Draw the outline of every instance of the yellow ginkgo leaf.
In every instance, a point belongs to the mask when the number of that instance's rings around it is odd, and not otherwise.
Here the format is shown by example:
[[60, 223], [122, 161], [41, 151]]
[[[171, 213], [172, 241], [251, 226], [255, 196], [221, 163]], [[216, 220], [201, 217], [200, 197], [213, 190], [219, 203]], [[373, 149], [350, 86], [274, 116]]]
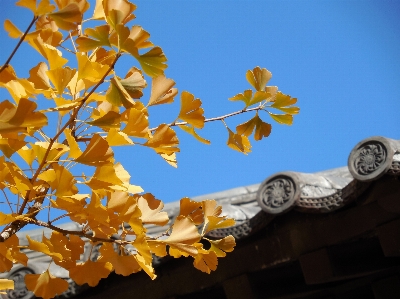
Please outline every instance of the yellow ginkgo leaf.
[[144, 259], [141, 255], [137, 255], [133, 256], [135, 257], [140, 266], [153, 281], [157, 276], [154, 272], [154, 269], [151, 264], [146, 263]]
[[113, 129], [113, 128], [109, 130], [107, 136], [105, 140], [108, 142], [109, 146], [117, 146], [130, 145], [134, 145], [134, 143], [129, 137], [126, 133], [122, 132], [117, 129]]
[[130, 28], [129, 34], [127, 38], [123, 44], [122, 49], [134, 55], [136, 54], [136, 51], [132, 53], [132, 49], [140, 49], [147, 48], [153, 46], [153, 42], [152, 44], [148, 39], [151, 35], [140, 26], [136, 25]]
[[76, 69], [72, 69], [68, 67], [64, 68], [53, 69], [46, 72], [46, 73], [48, 77], [53, 84], [59, 95], [62, 95], [64, 90], [67, 86], [76, 73]]
[[205, 230], [202, 232], [205, 234], [209, 232], [210, 231], [218, 229], [230, 227], [234, 225], [235, 223], [236, 222], [232, 219], [224, 217], [211, 216], [207, 216], [207, 226], [205, 223]]
[[265, 137], [267, 137], [270, 135], [272, 128], [271, 124], [263, 122], [260, 118], [258, 122], [257, 120], [255, 131], [254, 134], [254, 138], [256, 141], [260, 140]]
[[256, 91], [253, 97], [253, 93], [252, 90], [245, 90], [243, 94], [238, 94], [235, 96], [231, 98], [229, 98], [229, 100], [234, 101], [243, 101], [245, 104], [246, 109], [248, 107], [266, 100], [268, 101], [272, 95], [268, 92], [264, 91]]
[[160, 154], [160, 155], [167, 163], [175, 168], [177, 168], [177, 163], [176, 154], [174, 153], [170, 154]]
[[200, 240], [200, 235], [196, 226], [190, 218], [182, 216], [178, 216], [175, 221], [171, 235], [167, 239], [163, 240], [165, 243], [176, 249], [180, 251], [185, 252], [191, 255], [195, 255], [198, 253], [197, 249], [192, 245]]
[[77, 284], [82, 285], [86, 283], [90, 286], [94, 287], [98, 284], [101, 278], [105, 278], [109, 275], [112, 270], [112, 265], [108, 262], [104, 262], [98, 261], [94, 262], [89, 259], [84, 263], [78, 264], [74, 267], [69, 270], [70, 278], [74, 280]]
[[219, 216], [222, 212], [222, 206], [219, 206], [216, 200], [205, 200], [201, 202], [203, 211], [204, 211], [204, 216], [206, 217], [211, 216], [215, 216], [215, 217]]
[[289, 106], [294, 104], [298, 101], [297, 100], [296, 98], [292, 98], [288, 95], [286, 95], [280, 92], [278, 92], [276, 96], [276, 98], [274, 102], [271, 106], [271, 107], [278, 108]]
[[[91, 85], [89, 84], [84, 84], [86, 83], [84, 79], [82, 79], [78, 80], [78, 72], [75, 72], [69, 82], [66, 87], [67, 87], [69, 91], [72, 96], [78, 97], [80, 96], [80, 92], [84, 91], [86, 89], [90, 88]], [[96, 93], [92, 94], [90, 98], [92, 98], [97, 95], [95, 94]], [[57, 105], [60, 105], [62, 103], [57, 103]], [[66, 101], [65, 99], [62, 100]], [[70, 100], [67, 101], [71, 102]], [[60, 99], [62, 98], [57, 98]]]
[[[190, 254], [186, 252], [182, 251], [179, 250], [173, 247], [169, 247], [168, 250], [168, 254], [173, 257], [175, 258], [186, 257], [190, 256]], [[197, 249], [196, 247], [192, 247], [194, 248], [193, 255], [193, 256], [198, 253]]]
[[206, 240], [210, 242], [211, 247], [210, 245], [209, 251], [213, 251], [216, 253], [217, 257], [224, 257], [226, 256], [226, 252], [231, 252], [233, 251], [235, 246], [236, 246], [235, 239], [233, 236], [230, 235], [220, 240], [212, 240], [205, 238]]
[[51, 244], [54, 246], [54, 250], [62, 254], [64, 259], [72, 257], [71, 256], [71, 252], [68, 248], [69, 241], [67, 237], [63, 234], [59, 232], [55, 231], [53, 231], [51, 235], [50, 240]]
[[[136, 8], [135, 5], [126, 0], [103, 0], [103, 5], [104, 13], [107, 23], [115, 29], [118, 24], [125, 24], [131, 20], [135, 18], [133, 12]], [[96, 4], [97, 12], [97, 17], [101, 16], [100, 8]]]
[[207, 251], [203, 250], [196, 255], [193, 263], [194, 267], [204, 272], [209, 274], [217, 269], [218, 261], [216, 253], [213, 251]]
[[174, 97], [177, 93], [178, 92], [176, 88], [172, 88], [175, 84], [175, 82], [171, 79], [166, 78], [165, 75], [162, 74], [152, 79], [151, 96], [148, 105], [148, 106], [152, 106], [161, 104], [172, 103], [174, 99]]
[[108, 164], [101, 165], [97, 167], [95, 172], [92, 177], [86, 184], [88, 186], [92, 189], [94, 190], [103, 189], [109, 189], [111, 190], [113, 186], [119, 186], [123, 185], [123, 183], [119, 177], [118, 177], [113, 164], [111, 163], [106, 163]]
[[71, 252], [71, 256], [70, 258], [74, 261], [79, 260], [84, 251], [85, 242], [78, 236], [74, 235], [70, 235], [68, 236], [69, 240], [68, 244], [66, 246], [70, 251]]
[[48, 70], [47, 64], [43, 62], [41, 62], [29, 71], [30, 75], [28, 79], [29, 81], [33, 83], [36, 89], [43, 89], [47, 90], [47, 89], [51, 88], [50, 82], [48, 77], [46, 73]]
[[79, 6], [76, 2], [70, 2], [59, 10], [53, 13], [48, 14], [55, 22], [60, 29], [67, 30], [67, 31], [76, 29], [77, 26], [82, 22], [83, 12], [82, 12], [80, 7]]
[[63, 259], [62, 260], [54, 259], [54, 262], [58, 265], [62, 267], [67, 269], [76, 264], [76, 260], [71, 260], [71, 252], [69, 248], [67, 247], [69, 242], [68, 238], [61, 233], [53, 231], [49, 240], [47, 238], [43, 236], [43, 238], [42, 242], [48, 246], [50, 248], [52, 248], [52, 251], [56, 252], [62, 255]]
[[289, 114], [275, 114], [268, 112], [271, 117], [277, 122], [281, 124], [292, 125], [293, 121], [293, 116]]
[[36, 0], [18, 0], [20, 1], [16, 2], [16, 5], [27, 8], [33, 12], [35, 15], [36, 11]]
[[36, 25], [36, 29], [38, 30], [42, 29], [43, 30], [50, 29], [54, 32], [58, 32], [59, 30], [59, 29], [55, 22], [52, 20], [46, 15], [43, 15], [39, 17], [35, 24]]
[[92, 28], [87, 28], [85, 31], [85, 35], [80, 36], [76, 40], [76, 42], [78, 46], [78, 50], [82, 52], [87, 52], [96, 48], [103, 46], [107, 46], [111, 47], [111, 45], [109, 39], [110, 26], [106, 24], [107, 25], [103, 25]]
[[152, 224], [162, 226], [167, 224], [169, 220], [168, 214], [165, 212], [161, 212], [164, 206], [163, 202], [156, 199], [152, 194], [148, 193], [141, 196], [137, 201], [137, 205], [141, 212], [140, 218], [144, 224]]
[[245, 90], [242, 94], [238, 94], [235, 96], [228, 99], [231, 101], [243, 101], [248, 107], [248, 103], [250, 103], [253, 93], [253, 91], [251, 90]]
[[11, 65], [7, 65], [0, 74], [0, 83], [6, 83], [12, 80], [16, 80], [17, 78], [16, 74], [12, 66]]
[[63, 166], [58, 164], [54, 164], [53, 169], [49, 169], [41, 173], [38, 178], [43, 180], [48, 183], [55, 193], [56, 197], [70, 196], [78, 193], [78, 189], [75, 185], [76, 181], [71, 173]]
[[195, 127], [200, 129], [204, 127], [204, 122], [205, 118], [203, 114], [204, 114], [204, 109], [200, 107], [202, 103], [200, 99], [195, 99], [193, 95], [189, 92], [183, 91], [181, 95], [181, 107], [180, 112], [178, 118], [179, 118]]
[[288, 114], [298, 114], [298, 113], [300, 109], [299, 108], [294, 106], [290, 107], [287, 107], [296, 103], [297, 99], [296, 98], [292, 98], [288, 95], [286, 95], [280, 92], [277, 92], [275, 100], [271, 106], [272, 107], [280, 110]]
[[0, 279], [0, 294], [5, 293], [4, 290], [11, 289], [11, 290], [14, 289], [14, 282], [13, 280], [5, 279]]
[[142, 90], [147, 86], [147, 84], [140, 70], [134, 67], [132, 67], [128, 72], [124, 79], [121, 79], [120, 82], [127, 92], [132, 98], [137, 99], [142, 98], [143, 94]]
[[22, 97], [19, 102], [17, 108], [7, 100], [0, 103], [0, 133], [14, 132], [21, 131], [25, 131], [29, 127], [41, 127], [47, 125], [47, 117], [42, 113], [33, 111], [36, 109], [37, 105], [36, 103]]
[[53, 29], [51, 28], [43, 28], [45, 29], [41, 29], [40, 34], [39, 34], [42, 41], [43, 41], [43, 45], [46, 44], [48, 44], [52, 46], [57, 47], [59, 46], [63, 39], [63, 36], [61, 32], [57, 31], [53, 31]]
[[24, 136], [15, 132], [11, 133], [4, 133], [0, 135], [0, 149], [7, 158], [10, 158], [15, 152], [19, 150], [26, 145], [27, 141], [24, 141]]
[[236, 130], [239, 135], [243, 135], [248, 136], [252, 134], [253, 130], [255, 130], [254, 135], [254, 139], [258, 141], [259, 140], [260, 140], [264, 137], [268, 137], [271, 132], [271, 125], [262, 121], [259, 116], [257, 112], [256, 114], [253, 118], [248, 121], [237, 126]]
[[103, 0], [96, 0], [96, 2], [94, 12], [92, 18], [92, 19], [97, 20], [104, 20], [105, 18], [105, 16], [103, 6]]
[[0, 242], [0, 272], [5, 272], [10, 271], [14, 263], [20, 263], [27, 267], [28, 257], [24, 253], [20, 252], [19, 244], [19, 240], [16, 235], [12, 235], [3, 242]]
[[136, 205], [137, 201], [135, 197], [131, 196], [129, 196], [128, 192], [122, 191], [117, 191], [110, 194], [109, 193], [107, 204], [107, 208], [110, 209], [119, 214], [131, 216], [131, 215], [136, 209]]
[[204, 219], [204, 215], [202, 207], [202, 202], [193, 201], [186, 197], [180, 200], [180, 208], [179, 215], [186, 216], [184, 217], [189, 217], [194, 223], [194, 224], [198, 225], [202, 223]]
[[222, 207], [217, 205], [217, 202], [214, 200], [205, 200], [201, 202], [202, 208], [204, 215], [204, 223], [202, 235], [203, 235], [209, 221], [208, 217], [212, 216], [214, 217], [218, 217], [222, 212]]
[[[67, 211], [70, 215], [71, 219], [77, 222], [82, 223], [82, 221], [77, 220], [76, 219], [75, 215], [77, 215], [82, 216], [86, 203], [84, 199], [88, 197], [88, 195], [82, 198], [80, 195], [76, 195], [72, 196], [68, 196], [70, 197], [65, 196], [61, 198], [57, 198], [56, 200], [51, 200], [51, 207]], [[80, 220], [84, 217], [79, 217]], [[83, 220], [86, 221], [86, 219]]]
[[199, 141], [203, 143], [208, 145], [212, 143], [208, 140], [198, 135], [193, 126], [181, 125], [177, 126], [182, 129], [184, 131], [190, 134], [194, 137]]
[[47, 270], [41, 274], [29, 274], [25, 275], [25, 284], [28, 290], [32, 291], [36, 295], [34, 296], [40, 297], [44, 299], [49, 299], [55, 297], [56, 295], [60, 295], [68, 289], [69, 285], [67, 281], [63, 279], [55, 277]]
[[87, 123], [91, 125], [106, 128], [118, 128], [120, 125], [120, 120], [121, 116], [119, 113], [112, 111], [108, 111], [108, 112], [92, 121], [88, 121]]
[[50, 4], [50, 0], [43, 0], [38, 3], [38, 5], [36, 4], [37, 0], [20, 0], [15, 4], [29, 9], [33, 12], [35, 16], [38, 16], [46, 14], [52, 12], [55, 8], [55, 6]]
[[229, 147], [245, 154], [251, 152], [251, 145], [247, 137], [248, 136], [233, 133], [229, 128], [227, 128], [229, 133], [227, 144]]
[[4, 28], [8, 33], [11, 38], [18, 38], [24, 34], [9, 20], [5, 20], [4, 24]]
[[63, 257], [61, 253], [56, 252], [53, 250], [53, 246], [51, 246], [51, 244], [45, 244], [41, 242], [37, 241], [34, 240], [29, 237], [29, 235], [26, 235], [26, 237], [28, 241], [28, 248], [34, 251], [41, 252], [47, 255], [56, 260], [63, 260]]
[[164, 242], [157, 240], [147, 240], [147, 242], [152, 253], [159, 257], [165, 257], [167, 254], [166, 245]]
[[246, 73], [246, 78], [249, 83], [258, 91], [264, 91], [267, 83], [271, 79], [272, 75], [268, 70], [264, 68], [262, 70], [261, 68], [257, 66], [252, 70], [248, 70]]
[[0, 211], [0, 225], [5, 225], [14, 221], [15, 219], [15, 217], [10, 214], [5, 214]]
[[36, 89], [34, 88], [34, 84], [26, 79], [18, 79], [14, 80], [11, 80], [6, 83], [0, 83], [0, 86], [2, 86], [6, 88], [12, 97], [15, 102], [18, 103], [21, 98], [35, 98], [36, 94], [38, 93]]
[[26, 194], [26, 192], [32, 190], [33, 188], [32, 184], [30, 181], [23, 172], [21, 172], [17, 166], [11, 162], [7, 162], [5, 163], [7, 166], [10, 174], [14, 182], [13, 186], [14, 187], [9, 190], [17, 195], [17, 193], [22, 194]]
[[78, 157], [77, 157], [75, 161], [83, 164], [95, 166], [107, 163], [112, 159], [114, 154], [112, 150], [109, 146], [106, 140], [99, 135], [98, 134], [94, 134], [84, 152]]
[[77, 80], [85, 78], [86, 79], [94, 79], [95, 81], [100, 79], [105, 75], [109, 68], [107, 65], [103, 65], [99, 63], [91, 61], [89, 59], [85, 53], [77, 53], [76, 56], [77, 56], [78, 68], [78, 75]]
[[88, 0], [54, 0], [54, 1], [58, 8], [60, 10], [66, 7], [71, 3], [76, 3], [78, 6], [79, 11], [83, 14], [84, 13], [90, 8], [90, 4]]
[[[0, 268], [1, 272], [4, 272], [9, 271], [12, 269], [13, 265], [13, 261], [11, 257], [11, 255], [9, 259], [4, 255], [9, 255], [9, 252], [6, 250], [8, 249], [2, 250], [1, 246], [2, 247], [0, 243], [0, 257], [1, 259], [0, 264]], [[5, 251], [6, 254], [3, 254], [2, 251]]]
[[69, 157], [76, 159], [82, 155], [82, 151], [80, 149], [78, 144], [75, 139], [72, 135], [71, 130], [68, 128], [67, 127], [64, 131], [65, 136], [67, 140], [69, 148], [70, 148], [69, 155]]
[[28, 148], [27, 146], [23, 146], [22, 148], [17, 151], [17, 152], [26, 163], [30, 166], [31, 166], [33, 162], [36, 157], [34, 152], [33, 152], [32, 148]]
[[139, 53], [134, 53], [135, 58], [138, 60], [143, 70], [148, 76], [152, 77], [156, 77], [161, 75], [164, 74], [164, 70], [168, 67], [165, 63], [167, 59], [162, 50], [160, 47], [154, 47], [146, 53], [141, 55], [137, 54]]
[[97, 167], [95, 172], [90, 180], [86, 182], [87, 186], [94, 190], [116, 190], [125, 191], [133, 193], [139, 193], [143, 191], [139, 186], [130, 185], [129, 181], [130, 177], [129, 173], [124, 169], [120, 163], [113, 164], [111, 163], [105, 163]]
[[152, 265], [152, 259], [153, 261], [152, 254], [150, 248], [150, 247], [147, 242], [148, 238], [148, 236], [144, 233], [142, 233], [137, 235], [135, 241], [131, 244], [134, 246], [138, 253], [143, 259], [146, 265]]
[[134, 108], [130, 108], [132, 109], [128, 109], [125, 113], [125, 117], [127, 118], [127, 123], [125, 127], [122, 131], [124, 133], [128, 135], [128, 136], [132, 136], [137, 137], [149, 139], [150, 138], [149, 123], [146, 113], [141, 110], [136, 109]]
[[180, 152], [178, 147], [179, 141], [176, 135], [175, 131], [165, 124], [160, 124], [156, 130], [152, 138], [142, 145], [153, 148], [158, 154], [165, 154], [169, 155], [176, 152]]
[[43, 44], [43, 48], [46, 55], [47, 60], [49, 63], [50, 70], [54, 70], [60, 68], [68, 62], [68, 60], [67, 59], [62, 57], [62, 52], [56, 48], [48, 44]]
[[43, 160], [46, 154], [46, 160], [49, 164], [50, 163], [60, 158], [63, 154], [67, 153], [68, 149], [69, 149], [66, 145], [59, 143], [54, 143], [51, 148], [49, 152], [48, 153], [49, 142], [35, 142], [37, 143], [31, 145], [33, 151], [35, 155], [38, 160], [38, 163], [42, 163]]
[[141, 268], [135, 257], [132, 255], [119, 255], [114, 249], [112, 243], [106, 243], [101, 246], [100, 250], [101, 256], [99, 260], [100, 261], [104, 260], [112, 264], [116, 274], [121, 274], [119, 275], [127, 276], [133, 273], [135, 273], [141, 270]]
[[116, 106], [123, 106], [128, 109], [129, 108], [133, 107], [135, 103], [129, 94], [122, 85], [119, 81], [119, 80], [113, 77], [110, 81], [110, 85], [108, 90], [107, 91], [106, 96], [106, 100], [112, 104]]

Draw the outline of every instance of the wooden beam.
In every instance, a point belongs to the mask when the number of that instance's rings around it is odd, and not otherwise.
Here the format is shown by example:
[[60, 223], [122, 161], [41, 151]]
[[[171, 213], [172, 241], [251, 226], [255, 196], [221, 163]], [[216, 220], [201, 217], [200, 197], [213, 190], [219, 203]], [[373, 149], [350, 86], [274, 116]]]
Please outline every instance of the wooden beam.
[[375, 298], [376, 299], [399, 299], [400, 297], [400, 280], [398, 276], [393, 276], [378, 281], [372, 284], [372, 288]]
[[329, 281], [331, 281], [334, 276], [332, 266], [327, 249], [323, 247], [323, 249], [316, 251], [300, 256], [299, 260], [303, 273], [305, 280], [307, 284], [314, 284], [323, 283]]
[[247, 298], [249, 299], [256, 298], [255, 293], [254, 295], [253, 289], [247, 275], [243, 274], [244, 275], [237, 276], [233, 278], [226, 280], [223, 282], [223, 286], [225, 293], [227, 299], [238, 299]]
[[380, 243], [385, 256], [390, 257], [396, 256], [400, 256], [400, 219], [399, 219], [380, 226], [377, 230]]

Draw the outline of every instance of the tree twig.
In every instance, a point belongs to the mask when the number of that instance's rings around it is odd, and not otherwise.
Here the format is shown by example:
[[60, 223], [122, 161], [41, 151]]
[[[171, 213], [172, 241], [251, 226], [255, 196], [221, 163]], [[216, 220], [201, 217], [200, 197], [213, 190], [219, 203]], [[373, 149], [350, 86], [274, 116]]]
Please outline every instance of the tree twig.
[[33, 20], [31, 22], [25, 32], [21, 37], [19, 41], [11, 54], [5, 63], [0, 69], [0, 73], [8, 66], [10, 62], [13, 57], [24, 40], [26, 36], [30, 30], [31, 28], [38, 18], [38, 16], [34, 16]]
[[[223, 120], [230, 117], [240, 114], [248, 112], [261, 110], [265, 107], [260, 106], [252, 108], [246, 109], [245, 109], [234, 112], [221, 116], [205, 119], [204, 122], [210, 122], [214, 121]], [[174, 122], [168, 125], [171, 127], [174, 126], [185, 125], [189, 123], [187, 122]], [[150, 131], [154, 131], [158, 128], [151, 128]]]

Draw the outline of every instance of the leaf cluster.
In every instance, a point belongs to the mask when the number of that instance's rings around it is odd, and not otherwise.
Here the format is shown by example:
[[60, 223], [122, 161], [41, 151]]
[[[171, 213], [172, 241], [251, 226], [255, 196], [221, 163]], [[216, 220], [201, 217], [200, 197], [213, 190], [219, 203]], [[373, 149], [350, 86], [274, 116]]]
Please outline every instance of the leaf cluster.
[[[297, 100], [280, 92], [276, 86], [266, 86], [272, 75], [268, 70], [257, 67], [245, 74], [251, 88], [229, 99], [245, 103], [242, 110], [212, 118], [205, 118], [202, 101], [187, 91], [178, 92], [174, 80], [166, 77], [167, 59], [162, 49], [149, 40], [150, 34], [138, 25], [128, 25], [134, 18], [135, 5], [126, 0], [97, 0], [90, 18], [84, 19], [90, 7], [88, 0], [20, 0], [16, 4], [31, 11], [34, 17], [24, 33], [8, 19], [3, 25], [11, 38], [18, 40], [16, 47], [0, 70], [0, 88], [6, 88], [11, 98], [0, 101], [0, 186], [4, 199], [1, 205], [8, 206], [10, 213], [0, 212], [0, 272], [9, 271], [17, 262], [26, 266], [28, 259], [23, 250], [37, 251], [51, 258], [51, 262], [68, 270], [72, 279], [79, 284], [95, 285], [112, 271], [126, 276], [144, 270], [153, 280], [156, 276], [152, 263], [153, 256], [193, 257], [195, 268], [207, 273], [215, 270], [219, 259], [234, 249], [235, 241], [232, 235], [216, 241], [206, 237], [210, 231], [232, 226], [235, 220], [222, 216], [222, 210], [213, 199], [197, 202], [185, 198], [180, 201], [180, 213], [172, 222], [163, 210], [163, 203], [131, 182], [129, 173], [115, 157], [113, 148], [117, 146], [141, 146], [149, 148], [171, 165], [177, 167], [176, 155], [180, 150], [176, 126], [206, 145], [211, 142], [197, 133], [206, 123], [220, 120], [228, 130], [227, 146], [246, 154], [251, 150], [249, 136], [253, 134], [257, 142], [271, 133], [271, 125], [260, 118], [262, 110], [279, 123], [290, 125], [299, 109], [293, 106]], [[67, 290], [68, 284], [48, 271], [41, 274], [26, 275], [25, 281], [27, 288], [43, 298], [50, 298]], [[28, 78], [20, 78], [10, 62], [22, 42], [29, 44], [43, 59], [30, 67]], [[53, 234], [37, 242], [28, 237], [29, 245], [22, 250], [16, 233], [28, 223], [51, 229]], [[170, 123], [160, 123], [154, 128], [149, 127], [152, 110], [174, 102], [176, 97], [180, 97], [180, 109]], [[249, 120], [237, 126], [234, 133], [226, 124], [225, 119], [244, 113], [254, 114]], [[54, 222], [65, 217], [80, 224], [83, 229], [76, 231], [67, 231], [56, 226]], [[98, 258], [81, 260], [86, 241], [93, 250], [100, 248]], [[115, 67], [122, 58], [130, 59], [132, 66], [125, 74], [117, 74]], [[147, 225], [167, 226], [165, 233], [157, 237], [148, 234]], [[0, 289], [12, 289], [12, 282], [0, 280]], [[50, 220], [50, 211], [56, 209], [63, 215]], [[38, 216], [48, 210], [47, 222], [41, 221]], [[144, 88], [149, 88], [149, 98], [144, 97]], [[204, 249], [203, 242], [209, 243], [209, 249]], [[281, 112], [272, 114], [271, 108]]]

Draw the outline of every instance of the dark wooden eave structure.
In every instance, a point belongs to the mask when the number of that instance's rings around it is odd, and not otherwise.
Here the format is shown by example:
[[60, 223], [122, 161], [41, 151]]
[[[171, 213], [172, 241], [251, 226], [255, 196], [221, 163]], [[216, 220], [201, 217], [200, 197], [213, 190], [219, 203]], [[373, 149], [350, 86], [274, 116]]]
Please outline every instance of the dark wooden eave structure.
[[[236, 249], [220, 260], [217, 271], [208, 275], [197, 270], [192, 266], [193, 259], [164, 259], [159, 261], [156, 270], [158, 277], [153, 281], [143, 272], [126, 277], [113, 274], [101, 281], [98, 286], [81, 292], [74, 298], [149, 298], [153, 299], [216, 298], [220, 299], [251, 298], [285, 299], [292, 298], [332, 298], [400, 299], [400, 141], [381, 137], [372, 137], [359, 142], [351, 152], [346, 167], [311, 174], [288, 172], [277, 173], [260, 184], [239, 188], [199, 198], [216, 198], [230, 216], [235, 218], [237, 223], [235, 227], [215, 232], [212, 236], [217, 237], [233, 234], [237, 240]], [[172, 218], [177, 212], [177, 202], [165, 205]]]
[[[379, 137], [374, 137], [361, 141], [351, 152], [347, 167], [314, 174], [284, 172], [271, 176], [258, 186], [250, 186], [246, 193], [233, 195], [223, 204], [233, 209], [244, 209], [244, 214], [253, 211], [254, 215], [241, 222], [231, 231], [238, 239], [237, 248], [225, 258], [220, 259], [217, 271], [207, 275], [193, 268], [192, 261], [188, 259], [170, 260], [161, 263], [157, 269], [158, 278], [153, 282], [143, 273], [125, 277], [114, 275], [101, 282], [99, 286], [81, 294], [78, 298], [173, 298], [177, 299], [190, 298], [267, 298], [271, 299], [296, 298], [354, 298], [373, 299], [400, 298], [400, 141]], [[260, 211], [255, 210], [255, 201]], [[229, 232], [218, 232], [223, 235]]]

